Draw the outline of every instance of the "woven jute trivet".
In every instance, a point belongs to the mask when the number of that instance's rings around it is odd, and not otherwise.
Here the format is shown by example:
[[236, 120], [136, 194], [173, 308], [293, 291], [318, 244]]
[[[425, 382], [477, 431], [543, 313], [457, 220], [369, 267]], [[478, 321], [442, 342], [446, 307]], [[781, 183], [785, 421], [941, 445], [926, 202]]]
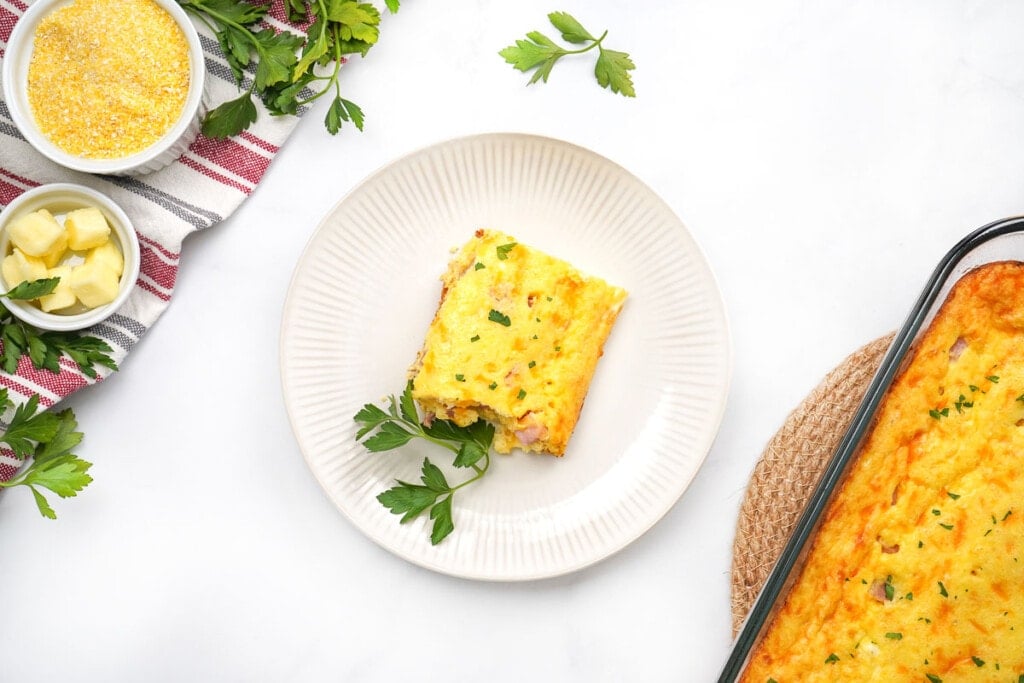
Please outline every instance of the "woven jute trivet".
[[768, 443], [754, 470], [740, 511], [733, 551], [732, 580], [732, 611], [734, 633], [739, 629], [782, 549], [816, 483], [846, 430], [870, 382], [894, 336], [890, 334], [866, 345], [848, 357], [819, 384], [788, 417], [782, 427]]

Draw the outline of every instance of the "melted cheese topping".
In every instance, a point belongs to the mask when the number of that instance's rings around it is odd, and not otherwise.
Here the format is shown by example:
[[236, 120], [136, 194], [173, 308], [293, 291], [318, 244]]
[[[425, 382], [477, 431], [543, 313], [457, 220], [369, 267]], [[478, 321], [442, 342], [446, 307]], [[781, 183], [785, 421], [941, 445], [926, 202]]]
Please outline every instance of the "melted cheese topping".
[[506, 453], [515, 447], [562, 456], [574, 428], [605, 341], [627, 294], [624, 290], [575, 270], [570, 264], [522, 244], [502, 232], [480, 230], [456, 255], [444, 276], [441, 301], [412, 374], [415, 398], [425, 410], [463, 426], [482, 418], [496, 423], [495, 451]]
[[1003, 681], [1015, 683], [1024, 672], [1024, 374], [1024, 263], [997, 263], [973, 271], [958, 282], [881, 405], [874, 426], [848, 476], [826, 512], [802, 572], [754, 655], [742, 680], [755, 683], [809, 681]]

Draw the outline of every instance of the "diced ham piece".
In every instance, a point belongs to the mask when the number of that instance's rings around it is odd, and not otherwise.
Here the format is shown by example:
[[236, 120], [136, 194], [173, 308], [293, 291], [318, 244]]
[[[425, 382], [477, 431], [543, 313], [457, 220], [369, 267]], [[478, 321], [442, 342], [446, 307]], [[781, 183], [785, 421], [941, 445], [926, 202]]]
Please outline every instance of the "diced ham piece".
[[876, 600], [883, 603], [887, 601], [885, 589], [885, 582], [877, 579], [870, 584], [868, 591], [869, 595]]
[[523, 446], [528, 446], [544, 438], [547, 434], [547, 430], [545, 426], [530, 419], [528, 419], [532, 413], [528, 413], [523, 417], [527, 418], [525, 426], [521, 429], [515, 431], [516, 438]]
[[949, 358], [951, 362], [958, 360], [959, 358], [968, 347], [966, 340], [961, 336], [959, 336], [949, 350]]

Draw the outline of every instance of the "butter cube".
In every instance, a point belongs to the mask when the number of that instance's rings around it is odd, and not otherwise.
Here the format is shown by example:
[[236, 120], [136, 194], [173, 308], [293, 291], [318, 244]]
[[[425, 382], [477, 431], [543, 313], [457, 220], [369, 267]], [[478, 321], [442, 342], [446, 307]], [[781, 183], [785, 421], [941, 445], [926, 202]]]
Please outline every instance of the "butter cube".
[[108, 266], [101, 263], [83, 264], [72, 267], [69, 280], [71, 288], [77, 298], [87, 307], [94, 308], [110, 303], [117, 296], [119, 289], [119, 276]]
[[27, 255], [16, 247], [11, 254], [4, 258], [0, 266], [1, 272], [8, 290], [23, 282], [47, 278], [47, 269], [42, 259]]
[[85, 263], [103, 263], [110, 267], [119, 276], [123, 273], [124, 261], [122, 253], [112, 241], [109, 240], [103, 244], [90, 250], [85, 257]]
[[52, 246], [50, 250], [45, 253], [40, 257], [48, 268], [52, 269], [58, 265], [67, 252], [68, 244], [68, 239], [66, 231], [62, 232], [56, 243]]
[[64, 226], [68, 234], [68, 246], [73, 250], [87, 250], [101, 245], [109, 239], [110, 227], [101, 211], [94, 207], [88, 207], [71, 211], [66, 215]]
[[59, 277], [60, 281], [55, 289], [51, 294], [40, 297], [39, 303], [42, 310], [48, 312], [69, 307], [77, 303], [77, 298], [71, 287], [70, 281], [72, 268], [67, 265], [49, 269], [47, 274], [48, 278]]
[[50, 212], [45, 209], [41, 209], [12, 220], [7, 228], [11, 242], [25, 254], [29, 256], [40, 256], [50, 251], [65, 230], [56, 220]]

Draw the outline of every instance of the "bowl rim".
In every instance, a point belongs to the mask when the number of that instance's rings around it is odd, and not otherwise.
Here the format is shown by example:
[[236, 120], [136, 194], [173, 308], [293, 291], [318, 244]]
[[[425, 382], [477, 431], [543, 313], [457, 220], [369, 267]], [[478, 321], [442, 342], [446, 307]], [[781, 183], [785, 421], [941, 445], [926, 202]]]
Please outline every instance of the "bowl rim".
[[32, 53], [32, 41], [40, 21], [58, 8], [72, 4], [76, 0], [35, 0], [15, 24], [8, 41], [0, 75], [4, 98], [14, 123], [27, 142], [38, 152], [55, 163], [75, 171], [109, 175], [127, 174], [139, 171], [168, 151], [186, 134], [202, 110], [206, 75], [205, 56], [198, 32], [182, 7], [174, 0], [151, 0], [172, 17], [181, 30], [188, 46], [190, 79], [189, 88], [182, 111], [175, 123], [152, 145], [130, 156], [110, 159], [94, 159], [69, 154], [52, 143], [37, 127], [27, 99], [27, 75]]
[[[9, 241], [5, 228], [8, 222], [18, 214], [19, 209], [30, 203], [43, 203], [48, 195], [72, 198], [101, 209], [120, 243], [124, 262], [124, 270], [120, 277], [118, 295], [110, 303], [78, 314], [66, 315], [45, 312], [27, 302], [2, 299], [3, 305], [17, 318], [23, 322], [41, 329], [51, 331], [72, 331], [85, 329], [103, 321], [120, 309], [134, 290], [141, 266], [141, 250], [137, 234], [133, 224], [125, 212], [115, 201], [105, 194], [85, 185], [61, 182], [41, 185], [26, 191], [10, 202], [0, 213], [0, 246], [5, 252]], [[7, 254], [0, 254], [2, 259]]]

